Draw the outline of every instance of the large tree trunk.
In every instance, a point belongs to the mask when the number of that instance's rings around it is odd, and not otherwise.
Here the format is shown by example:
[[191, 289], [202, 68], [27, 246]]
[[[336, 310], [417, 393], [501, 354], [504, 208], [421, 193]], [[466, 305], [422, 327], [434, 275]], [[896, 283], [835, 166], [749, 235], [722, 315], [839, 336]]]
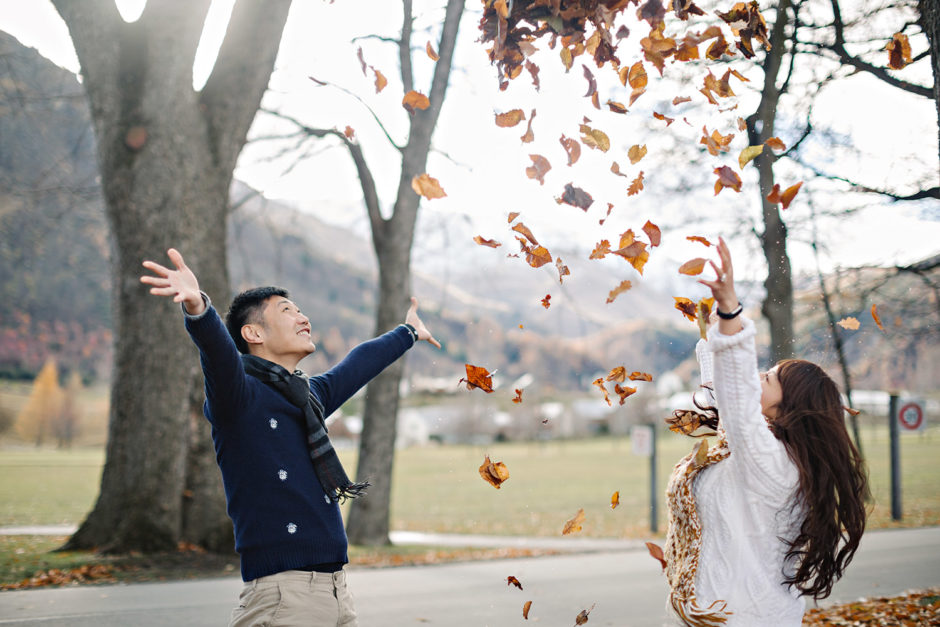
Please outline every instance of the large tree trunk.
[[938, 135], [938, 155], [940, 155], [940, 0], [919, 0], [918, 5], [920, 16], [919, 22], [927, 37], [930, 51], [933, 82], [933, 95], [937, 111]]
[[[445, 19], [438, 47], [439, 56], [429, 92], [430, 108], [412, 115], [408, 143], [402, 150], [402, 166], [397, 198], [391, 218], [385, 219], [381, 216], [372, 178], [359, 151], [351, 149], [362, 184], [379, 266], [380, 281], [376, 333], [383, 333], [403, 321], [411, 294], [410, 257], [416, 219], [420, 200], [411, 187], [411, 179], [425, 171], [432, 136], [446, 93], [458, 29], [464, 6], [464, 0], [448, 0]], [[397, 415], [400, 397], [399, 388], [405, 364], [400, 360], [371, 382], [367, 388], [363, 427], [360, 443], [357, 481], [368, 480], [373, 484], [367, 497], [353, 501], [347, 524], [347, 533], [351, 544], [379, 545], [388, 543], [391, 490]], [[399, 46], [402, 76], [405, 92], [413, 89], [411, 65], [411, 0], [404, 0], [404, 20]]]
[[143, 258], [163, 260], [168, 247], [178, 247], [199, 276], [201, 286], [222, 308], [229, 298], [225, 235], [229, 192], [235, 163], [271, 73], [290, 1], [237, 3], [213, 73], [202, 93], [192, 89], [192, 63], [210, 1], [149, 3], [139, 21], [128, 25], [119, 16], [112, 0], [53, 0], [69, 29], [80, 63], [97, 139], [99, 168], [114, 249], [112, 266], [116, 340], [107, 455], [97, 504], [65, 547], [150, 551], [174, 549], [180, 541], [195, 542], [214, 549], [231, 549], [232, 538], [219, 477], [201, 412], [201, 380], [196, 352], [183, 329], [179, 306], [149, 295], [139, 280]]
[[[793, 356], [793, 297], [791, 267], [787, 252], [787, 228], [780, 215], [777, 206], [767, 200], [767, 196], [772, 190], [774, 183], [773, 167], [775, 159], [770, 150], [766, 150], [754, 160], [759, 172], [759, 189], [764, 229], [760, 238], [767, 265], [768, 274], [765, 283], [766, 295], [762, 307], [762, 312], [769, 322], [771, 335], [771, 363]], [[777, 83], [786, 49], [787, 39], [786, 31], [790, 6], [789, 0], [779, 0], [776, 9], [776, 17], [770, 38], [772, 49], [767, 53], [764, 63], [764, 82], [757, 111], [747, 118], [749, 145], [760, 145], [773, 136], [776, 111], [781, 93]]]

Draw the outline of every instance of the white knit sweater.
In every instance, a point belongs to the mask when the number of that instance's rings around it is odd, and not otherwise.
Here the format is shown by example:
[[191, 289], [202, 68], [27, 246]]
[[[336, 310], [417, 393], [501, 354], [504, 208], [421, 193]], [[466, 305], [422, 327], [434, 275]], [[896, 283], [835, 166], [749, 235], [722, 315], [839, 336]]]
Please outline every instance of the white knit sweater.
[[780, 538], [793, 539], [804, 517], [802, 506], [794, 507], [793, 496], [798, 487], [798, 472], [781, 442], [772, 434], [761, 412], [760, 400], [761, 392], [755, 346], [755, 327], [752, 321], [742, 317], [743, 330], [731, 336], [720, 334], [716, 325], [710, 330], [707, 341], [699, 341], [696, 351], [704, 384], [713, 384], [720, 419], [731, 453], [727, 459], [707, 467], [694, 480], [693, 493], [702, 530], [701, 552], [695, 584], [699, 605], [707, 607], [714, 600], [723, 599], [732, 613], [727, 626], [800, 626], [805, 602], [797, 591], [782, 584], [784, 569], [792, 573], [792, 565], [785, 564], [786, 545]]

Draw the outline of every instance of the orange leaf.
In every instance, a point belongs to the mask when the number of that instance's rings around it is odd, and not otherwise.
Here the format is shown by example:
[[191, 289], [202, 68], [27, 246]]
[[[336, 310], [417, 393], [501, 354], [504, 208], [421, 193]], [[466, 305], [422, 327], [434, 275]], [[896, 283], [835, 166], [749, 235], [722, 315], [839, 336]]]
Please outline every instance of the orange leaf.
[[570, 275], [570, 270], [567, 265], [564, 265], [560, 257], [556, 257], [555, 262], [556, 269], [559, 275], [559, 283], [563, 285], [563, 277]]
[[600, 389], [604, 395], [604, 399], [610, 407], [611, 403], [609, 398], [609, 394], [604, 384], [604, 378], [600, 377], [592, 382], [592, 384]]
[[[584, 624], [588, 622], [588, 617], [590, 613], [594, 608], [594, 604], [592, 604], [591, 608], [581, 611], [576, 617], [576, 627]], [[648, 0], [651, 2], [658, 2], [658, 0]]]
[[899, 70], [903, 68], [908, 64], [912, 62], [911, 49], [907, 36], [899, 32], [893, 35], [891, 41], [884, 47], [889, 53], [889, 65], [892, 69]]
[[370, 67], [374, 74], [375, 78], [374, 82], [376, 93], [380, 93], [386, 86], [388, 82], [384, 75], [378, 70], [371, 66]]
[[547, 309], [550, 307], [550, 303], [551, 295], [547, 294], [541, 301], [542, 306]]
[[526, 119], [524, 112], [520, 109], [514, 109], [507, 112], [495, 114], [495, 122], [497, 126], [505, 128], [509, 127], [513, 127], [520, 123], [521, 121]]
[[783, 209], [787, 209], [795, 196], [798, 192], [802, 185], [802, 181], [796, 184], [787, 188], [781, 195], [781, 201]]
[[682, 264], [678, 271], [681, 274], [692, 276], [698, 275], [702, 273], [707, 262], [706, 258], [695, 258]]
[[604, 132], [593, 128], [585, 124], [580, 124], [580, 130], [582, 134], [580, 139], [583, 144], [591, 148], [595, 148], [605, 152], [609, 151], [610, 145], [610, 139]]
[[549, 161], [543, 156], [535, 154], [530, 154], [529, 157], [533, 161], [533, 165], [525, 169], [525, 172], [528, 178], [538, 180], [540, 184], [544, 184], [544, 176], [552, 167]]
[[411, 184], [413, 191], [429, 200], [439, 198], [446, 197], [446, 194], [440, 185], [438, 180], [425, 173], [420, 175], [413, 177]]
[[628, 111], [627, 107], [621, 103], [609, 100], [605, 103], [611, 112], [622, 114], [626, 114]]
[[763, 143], [770, 148], [775, 152], [782, 152], [786, 150], [786, 146], [784, 142], [777, 137], [771, 137]]
[[344, 130], [344, 136], [348, 139], [352, 140], [353, 139], [355, 135], [355, 131], [352, 127], [347, 125]]
[[662, 567], [663, 571], [665, 571], [667, 564], [665, 560], [664, 554], [661, 548], [657, 545], [651, 542], [646, 542], [649, 553], [652, 557], [660, 562]]
[[508, 470], [503, 462], [499, 462], [493, 463], [487, 454], [483, 463], [479, 468], [479, 472], [482, 478], [497, 489], [500, 489], [501, 483], [509, 479], [509, 474]]
[[603, 239], [597, 244], [592, 252], [589, 257], [589, 259], [600, 259], [604, 258], [607, 254], [611, 252], [610, 243], [607, 239]]
[[459, 382], [466, 382], [468, 391], [477, 387], [487, 393], [491, 393], [494, 391], [492, 387], [492, 376], [486, 368], [474, 366], [469, 364], [465, 364], [465, 368], [467, 376], [466, 378], [461, 378]]
[[613, 302], [618, 296], [624, 292], [629, 290], [632, 286], [631, 281], [627, 280], [624, 280], [617, 286], [610, 291], [606, 301], [608, 304]]
[[659, 227], [648, 220], [642, 228], [649, 238], [651, 247], [656, 247], [660, 245], [661, 241], [661, 231]]
[[672, 100], [672, 104], [675, 106], [679, 104], [691, 101], [691, 97], [676, 97]]
[[523, 586], [515, 576], [508, 576], [507, 579], [507, 585], [513, 585], [517, 587], [518, 589], [523, 590]]
[[519, 233], [526, 237], [533, 245], [539, 245], [539, 243], [536, 239], [534, 235], [529, 228], [520, 222], [512, 227], [511, 230]]
[[625, 381], [626, 377], [626, 372], [624, 366], [617, 366], [611, 370], [604, 380], [609, 381], [614, 381], [620, 383]]
[[685, 238], [690, 241], [704, 244], [706, 247], [710, 247], [712, 245], [710, 241], [704, 237], [698, 236], [689, 236]]
[[574, 517], [566, 522], [563, 529], [562, 534], [565, 535], [581, 531], [585, 517], [583, 508], [580, 508]]
[[616, 509], [617, 505], [618, 507], [620, 503], [619, 491], [616, 491], [612, 494], [611, 499], [611, 507], [612, 509]]
[[522, 143], [531, 143], [534, 139], [534, 134], [532, 130], [532, 123], [536, 115], [536, 110], [532, 109], [528, 120], [526, 132], [524, 134], [520, 139]]
[[859, 329], [860, 325], [859, 321], [853, 317], [846, 317], [836, 323], [838, 325], [846, 329], [851, 330], [855, 330]]
[[530, 601], [526, 601], [523, 607], [523, 615], [524, 619], [528, 620], [528, 614], [530, 610], [532, 603], [531, 599]]
[[877, 312], [877, 305], [873, 304], [871, 308], [871, 315], [876, 324], [879, 329], [883, 332], [885, 331], [880, 318]]
[[508, 222], [511, 223], [520, 215], [519, 212], [510, 212], [508, 215]]
[[622, 386], [620, 384], [616, 384], [614, 390], [620, 397], [620, 405], [623, 405], [627, 397], [628, 397], [635, 393], [637, 389], [632, 387]]
[[674, 123], [674, 118], [667, 117], [663, 114], [654, 111], [652, 115], [655, 118], [666, 122], [667, 128], [673, 121]]
[[416, 91], [413, 90], [406, 93], [402, 101], [402, 105], [410, 114], [414, 114], [417, 109], [423, 110], [427, 109], [430, 105], [428, 97]]
[[628, 196], [632, 196], [637, 194], [644, 189], [644, 173], [642, 170], [637, 176], [630, 184], [628, 188]]
[[613, 161], [611, 166], [610, 171], [616, 175], [624, 177], [628, 177], [625, 173], [621, 172], [619, 164], [615, 161], [614, 163]]
[[487, 246], [493, 248], [498, 248], [502, 244], [491, 239], [486, 239], [478, 235], [473, 238], [476, 243], [483, 246]]
[[741, 192], [742, 181], [737, 173], [727, 166], [720, 166], [713, 171], [718, 177], [715, 183], [715, 196], [724, 188], [728, 187], [739, 193]]
[[675, 302], [674, 306], [678, 310], [692, 322], [696, 322], [696, 304], [690, 299], [683, 297], [674, 297]]
[[439, 56], [436, 52], [431, 45], [430, 40], [426, 44], [426, 52], [428, 56], [431, 60], [435, 62], [439, 60]]
[[644, 372], [634, 371], [629, 376], [630, 381], [637, 381], [639, 380], [649, 382], [653, 381], [652, 375]]
[[514, 390], [515, 394], [514, 398], [512, 400], [513, 403], [518, 403], [516, 404], [522, 403], [522, 394], [523, 390], [518, 388]]

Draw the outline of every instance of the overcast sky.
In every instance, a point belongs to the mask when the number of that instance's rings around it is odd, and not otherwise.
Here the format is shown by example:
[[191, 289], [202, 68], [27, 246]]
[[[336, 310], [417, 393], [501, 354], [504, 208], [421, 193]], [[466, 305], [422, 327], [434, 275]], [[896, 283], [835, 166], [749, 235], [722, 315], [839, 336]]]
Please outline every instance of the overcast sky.
[[[745, 134], [733, 129], [736, 118], [753, 110], [762, 74], [743, 62], [736, 66], [752, 83], [731, 80], [738, 97], [722, 102], [723, 109], [738, 104], [738, 110], [721, 113], [715, 107], [671, 106], [673, 96], [700, 96], [692, 85], [682, 87], [658, 78], [650, 66], [650, 87], [625, 116], [593, 109], [584, 95], [587, 87], [579, 58], [568, 75], [562, 71], [557, 52], [541, 42], [535, 59], [541, 68], [541, 90], [537, 93], [525, 72], [502, 93], [479, 37], [479, 2], [468, 1], [451, 82], [427, 171], [439, 179], [448, 197], [424, 203], [416, 246], [416, 260], [480, 259], [517, 250], [505, 216], [513, 210], [551, 250], [587, 255], [601, 237], [614, 241], [628, 227], [638, 232], [647, 219], [668, 228], [662, 248], [651, 257], [646, 278], [671, 280], [682, 261], [705, 254], [705, 248], [684, 240], [689, 234], [717, 238], [743, 217], [753, 219], [759, 209], [755, 168], [744, 169], [744, 191], [713, 193], [711, 169], [725, 164], [737, 169], [737, 156], [746, 145]], [[337, 89], [316, 86], [310, 76], [346, 87], [375, 109], [396, 140], [403, 141], [408, 115], [399, 105], [402, 93], [394, 45], [374, 39], [351, 40], [374, 33], [395, 37], [401, 21], [399, 4], [385, 0], [328, 3], [324, 0], [295, 1], [284, 35], [276, 72], [264, 105], [283, 109], [315, 126], [354, 128], [373, 169], [385, 204], [393, 201], [399, 162], [365, 107]], [[919, 168], [938, 173], [936, 115], [932, 100], [907, 96], [860, 75], [824, 93], [814, 107], [814, 123], [831, 129], [837, 142], [849, 140], [866, 156], [853, 162], [852, 174], [877, 182], [906, 177]], [[812, 192], [806, 184], [784, 217], [794, 225], [790, 253], [797, 272], [813, 272], [813, 259], [804, 243], [810, 196], [817, 199], [817, 210], [871, 205], [848, 218], [820, 220], [819, 231], [828, 248], [823, 265], [902, 264], [940, 252], [940, 202], [886, 204], [875, 197], [848, 200], [846, 195]], [[355, 172], [343, 149], [326, 145], [285, 175], [287, 161], [269, 162], [264, 144], [248, 146], [235, 175], [273, 198], [286, 199], [326, 220], [368, 232]], [[65, 27], [47, 0], [0, 0], [0, 26], [65, 68], [79, 70]], [[416, 88], [426, 94], [433, 63], [423, 52], [427, 40], [435, 47], [443, 12], [435, 2], [415, 2]], [[209, 72], [232, 1], [215, 0], [193, 72], [198, 89]], [[610, 136], [612, 147], [608, 153], [583, 148], [580, 162], [569, 168], [558, 137], [578, 137], [583, 115]], [[737, 133], [729, 153], [690, 165], [677, 145], [696, 146], [702, 127]], [[741, 277], [763, 281], [764, 268], [754, 236], [732, 241]], [[537, 111], [532, 144], [519, 141], [527, 125], [497, 129], [492, 116], [514, 108]], [[589, 64], [598, 82], [601, 98], [629, 102], [629, 90], [615, 81], [611, 70]], [[554, 202], [568, 182], [588, 190], [596, 200], [588, 212]], [[363, 76], [355, 52], [361, 45], [365, 60], [389, 78], [389, 86], [376, 95], [371, 76]], [[544, 155], [553, 165], [543, 185], [524, 176], [532, 154]], [[631, 24], [633, 34], [620, 45], [623, 63], [633, 63], [644, 30]], [[789, 127], [782, 115], [780, 137], [790, 144], [802, 122], [795, 117]], [[680, 117], [668, 132], [649, 115], [655, 110]], [[648, 156], [633, 166], [625, 153], [633, 144], [648, 146]], [[504, 242], [499, 250], [478, 247], [470, 239], [477, 234]], [[627, 198], [626, 187], [642, 169], [645, 191]], [[258, 116], [251, 136], [272, 131], [271, 118]], [[701, 81], [706, 67], [677, 68], [667, 65], [667, 74], [683, 71]], [[781, 164], [777, 175], [784, 187], [799, 181]], [[704, 184], [676, 190], [683, 177], [700, 177]], [[125, 19], [134, 19], [140, 2], [127, 2]], [[830, 152], [828, 143], [818, 139], [809, 149]], [[609, 173], [615, 160], [627, 179]], [[614, 204], [610, 217], [600, 226], [609, 202]], [[930, 80], [912, 70], [909, 80]], [[832, 147], [833, 164], [844, 158]]]

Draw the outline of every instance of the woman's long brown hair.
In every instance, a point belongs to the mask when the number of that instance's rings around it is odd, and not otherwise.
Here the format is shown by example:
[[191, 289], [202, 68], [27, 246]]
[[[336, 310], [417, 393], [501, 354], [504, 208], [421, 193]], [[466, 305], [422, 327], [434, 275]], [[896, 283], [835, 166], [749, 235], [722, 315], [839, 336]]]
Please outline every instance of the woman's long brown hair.
[[844, 407], [836, 384], [818, 365], [804, 360], [789, 359], [778, 362], [777, 373], [782, 389], [782, 399], [776, 407], [776, 416], [771, 422], [771, 429], [775, 436], [785, 444], [789, 455], [799, 471], [799, 498], [807, 513], [796, 538], [789, 542], [787, 558], [796, 560], [796, 571], [783, 582], [795, 586], [805, 595], [818, 599], [828, 597], [833, 585], [841, 576], [857, 550], [866, 522], [865, 502], [869, 495], [865, 464], [847, 432], [844, 420]]
[[[865, 502], [869, 495], [866, 467], [861, 456], [849, 437], [844, 421], [844, 409], [837, 386], [819, 366], [804, 360], [789, 359], [779, 362], [777, 373], [782, 389], [782, 400], [776, 407], [776, 416], [770, 423], [771, 432], [784, 444], [799, 473], [799, 490], [794, 505], [805, 508], [806, 516], [795, 539], [788, 541], [787, 559], [793, 559], [797, 568], [791, 576], [785, 576], [783, 583], [796, 587], [804, 595], [819, 599], [829, 596], [833, 585], [841, 576], [857, 550], [866, 522]], [[719, 418], [717, 408], [699, 404], [696, 399], [695, 404], [700, 411], [677, 410], [667, 422], [672, 430], [690, 435], [698, 427], [717, 429]]]

